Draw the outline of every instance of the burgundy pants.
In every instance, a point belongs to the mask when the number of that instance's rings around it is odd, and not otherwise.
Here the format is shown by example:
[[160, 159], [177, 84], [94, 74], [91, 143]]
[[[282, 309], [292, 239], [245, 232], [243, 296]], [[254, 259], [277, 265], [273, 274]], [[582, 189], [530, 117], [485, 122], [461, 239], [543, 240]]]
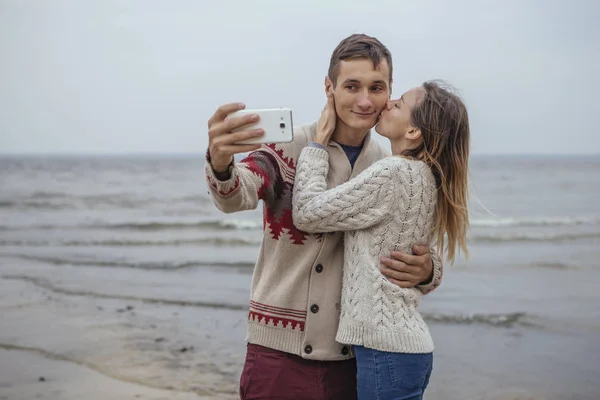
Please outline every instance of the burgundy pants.
[[240, 381], [240, 400], [263, 400], [268, 399], [277, 400], [357, 400], [356, 371], [355, 359], [341, 361], [323, 361], [307, 360], [295, 355], [248, 343], [245, 363]]

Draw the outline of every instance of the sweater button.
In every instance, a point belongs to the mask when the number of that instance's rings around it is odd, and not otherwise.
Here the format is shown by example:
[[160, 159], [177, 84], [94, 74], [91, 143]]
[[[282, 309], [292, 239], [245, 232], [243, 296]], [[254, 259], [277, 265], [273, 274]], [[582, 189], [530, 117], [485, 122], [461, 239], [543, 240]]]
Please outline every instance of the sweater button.
[[318, 273], [321, 273], [323, 270], [323, 266], [320, 264], [319, 264], [315, 267], [315, 271]]
[[349, 348], [347, 346], [343, 346], [341, 353], [345, 356], [349, 354]]
[[306, 346], [305, 346], [304, 350], [306, 354], [311, 354], [312, 352], [312, 346], [308, 345]]
[[311, 312], [317, 314], [319, 310], [319, 306], [315, 304], [313, 304], [310, 308]]

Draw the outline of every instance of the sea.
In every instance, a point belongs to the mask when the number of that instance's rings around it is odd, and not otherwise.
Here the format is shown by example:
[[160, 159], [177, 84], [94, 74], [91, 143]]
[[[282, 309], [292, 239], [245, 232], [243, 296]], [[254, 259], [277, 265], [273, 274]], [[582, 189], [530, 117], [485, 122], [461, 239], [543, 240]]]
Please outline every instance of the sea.
[[[0, 351], [10, 355], [21, 352], [89, 368], [112, 379], [178, 392], [187, 392], [215, 398], [235, 398], [244, 357], [245, 325], [252, 273], [261, 240], [262, 224], [261, 209], [225, 215], [216, 209], [206, 190], [203, 155], [0, 156]], [[421, 308], [436, 343], [434, 371], [426, 399], [600, 399], [600, 156], [474, 156], [470, 162], [470, 209], [469, 258], [461, 256], [454, 265], [445, 262], [442, 286], [422, 300]], [[0, 378], [0, 398], [20, 398], [16, 387]], [[8, 364], [0, 362], [0, 377]]]

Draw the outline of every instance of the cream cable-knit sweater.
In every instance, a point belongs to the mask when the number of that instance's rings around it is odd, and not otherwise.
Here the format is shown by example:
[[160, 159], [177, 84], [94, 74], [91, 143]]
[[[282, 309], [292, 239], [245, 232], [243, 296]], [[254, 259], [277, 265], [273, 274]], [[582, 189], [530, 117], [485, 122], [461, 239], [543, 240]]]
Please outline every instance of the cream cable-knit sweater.
[[[325, 232], [344, 231], [344, 263], [341, 314], [336, 340], [345, 344], [359, 345], [383, 351], [410, 353], [427, 353], [433, 351], [434, 345], [428, 328], [417, 309], [422, 293], [418, 288], [401, 288], [390, 282], [378, 271], [381, 256], [387, 256], [396, 250], [410, 253], [412, 244], [426, 244], [431, 246], [436, 202], [436, 187], [434, 178], [430, 170], [423, 162], [394, 156], [378, 161], [353, 179], [328, 191], [326, 180], [329, 168], [329, 155], [326, 150], [315, 147], [305, 147], [302, 151], [298, 163], [293, 194], [293, 222], [299, 229], [309, 232]], [[442, 273], [437, 267], [434, 271], [434, 280]]]

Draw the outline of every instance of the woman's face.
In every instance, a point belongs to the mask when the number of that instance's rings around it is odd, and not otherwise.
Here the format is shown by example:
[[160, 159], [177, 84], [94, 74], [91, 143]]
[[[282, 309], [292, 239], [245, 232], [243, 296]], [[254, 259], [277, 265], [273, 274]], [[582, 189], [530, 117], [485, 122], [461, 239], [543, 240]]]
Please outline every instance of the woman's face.
[[411, 120], [412, 111], [416, 105], [420, 97], [425, 93], [423, 88], [420, 86], [412, 89], [404, 93], [399, 100], [390, 100], [380, 116], [379, 121], [375, 129], [381, 135], [390, 139], [397, 139], [402, 137], [413, 128]]

